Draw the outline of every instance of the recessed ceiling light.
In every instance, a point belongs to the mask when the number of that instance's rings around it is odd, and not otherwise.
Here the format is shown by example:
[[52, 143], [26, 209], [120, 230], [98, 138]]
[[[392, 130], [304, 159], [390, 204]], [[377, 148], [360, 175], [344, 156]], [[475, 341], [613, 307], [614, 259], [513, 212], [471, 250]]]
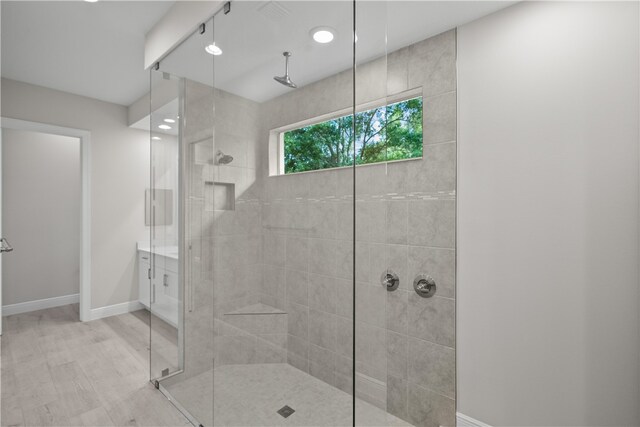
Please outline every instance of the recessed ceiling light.
[[163, 130], [168, 130], [172, 129], [171, 126], [165, 125], [166, 124], [162, 124], [157, 127]]
[[161, 140], [161, 138], [156, 136], [154, 136], [150, 139], [155, 140]]
[[163, 120], [165, 123], [175, 123], [175, 120], [174, 119], [167, 118]]
[[223, 53], [221, 49], [214, 43], [209, 45], [208, 44], [205, 48], [205, 51], [210, 54], [213, 55], [220, 55]]
[[99, 0], [84, 0], [87, 2], [94, 3], [98, 1]]
[[311, 30], [311, 34], [313, 39], [317, 42], [323, 44], [330, 43], [334, 39], [335, 35], [335, 30], [329, 27], [316, 27]]

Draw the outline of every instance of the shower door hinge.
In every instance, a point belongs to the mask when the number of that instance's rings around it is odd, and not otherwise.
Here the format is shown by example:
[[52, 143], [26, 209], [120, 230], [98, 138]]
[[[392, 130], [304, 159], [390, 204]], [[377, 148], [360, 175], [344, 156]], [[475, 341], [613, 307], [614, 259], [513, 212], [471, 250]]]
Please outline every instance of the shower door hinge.
[[228, 1], [224, 4], [223, 9], [225, 15], [229, 13], [231, 10], [231, 3], [232, 2]]
[[206, 25], [205, 23], [201, 23], [199, 29], [199, 34], [205, 34], [206, 30]]
[[149, 268], [148, 271], [148, 279], [151, 280], [151, 268]]
[[154, 380], [154, 385], [156, 389], [159, 389], [159, 382], [158, 380]]
[[157, 62], [153, 65], [153, 70], [156, 71], [158, 71], [160, 68], [160, 64], [161, 63]]

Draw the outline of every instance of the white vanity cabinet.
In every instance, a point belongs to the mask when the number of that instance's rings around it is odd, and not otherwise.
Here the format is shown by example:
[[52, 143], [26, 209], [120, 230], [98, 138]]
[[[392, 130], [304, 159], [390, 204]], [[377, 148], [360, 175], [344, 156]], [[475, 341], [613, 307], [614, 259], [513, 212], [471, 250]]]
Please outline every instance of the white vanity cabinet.
[[[152, 253], [148, 245], [138, 244], [139, 290], [139, 300], [141, 304], [155, 315], [173, 326], [177, 328], [179, 313], [179, 285], [178, 262], [178, 252], [177, 247], [156, 247]], [[155, 271], [151, 271], [151, 259], [155, 255]]]
[[139, 289], [139, 299], [140, 303], [144, 305], [148, 310], [150, 306], [150, 284], [149, 280], [150, 268], [150, 253], [138, 250]]

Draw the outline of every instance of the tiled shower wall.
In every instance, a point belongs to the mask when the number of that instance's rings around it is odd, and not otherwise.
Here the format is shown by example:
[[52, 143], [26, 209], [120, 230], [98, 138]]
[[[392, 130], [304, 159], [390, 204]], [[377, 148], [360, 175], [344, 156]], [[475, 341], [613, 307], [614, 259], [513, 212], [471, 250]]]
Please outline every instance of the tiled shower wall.
[[279, 362], [284, 361], [284, 345], [286, 336], [284, 331], [262, 325], [268, 316], [236, 315], [237, 310], [259, 304], [263, 281], [261, 209], [261, 192], [257, 176], [259, 161], [258, 153], [259, 131], [259, 104], [224, 91], [216, 90], [214, 95], [215, 113], [215, 140], [213, 158], [220, 151], [233, 157], [233, 162], [221, 166], [214, 161], [213, 168], [217, 190], [225, 187], [233, 192], [234, 206], [221, 206], [220, 200], [226, 196], [220, 191], [215, 192], [218, 205], [211, 212], [215, 215], [214, 226], [214, 242], [215, 358], [216, 365]]
[[[359, 396], [416, 425], [455, 425], [455, 276], [456, 100], [455, 31], [450, 31], [390, 53], [387, 57], [356, 67], [356, 96], [358, 104], [421, 88], [424, 102], [424, 158], [356, 167], [356, 383]], [[353, 85], [351, 70], [307, 86], [267, 102], [261, 106], [263, 128], [260, 134], [263, 184], [262, 207], [263, 280], [261, 302], [286, 311], [288, 319], [287, 359], [290, 364], [347, 392], [352, 391], [353, 275], [353, 172], [350, 168], [268, 177], [268, 134], [270, 130], [350, 107]], [[428, 274], [437, 281], [438, 291], [432, 299], [421, 298], [413, 290], [413, 279], [419, 274]], [[389, 267], [400, 276], [400, 289], [389, 293], [380, 285], [380, 277]]]
[[[171, 381], [179, 381], [212, 369], [212, 359], [218, 364], [262, 362], [274, 359], [255, 360], [250, 357], [256, 354], [269, 354], [270, 346], [265, 349], [256, 348], [256, 337], [225, 322], [227, 313], [258, 302], [262, 284], [262, 240], [260, 190], [257, 185], [258, 104], [199, 83], [187, 80], [185, 84], [184, 103], [184, 114], [187, 120], [183, 130], [183, 162], [186, 180], [183, 184], [187, 197], [185, 201], [185, 233], [187, 249], [185, 262], [186, 286], [184, 310], [185, 356], [185, 372]], [[221, 199], [220, 187], [214, 188], [214, 184], [232, 190], [233, 205], [216, 205]], [[222, 167], [215, 160], [217, 150], [234, 157], [233, 162]]]
[[[207, 207], [210, 196], [204, 183], [213, 178], [213, 171], [207, 161], [212, 151], [212, 127], [213, 121], [210, 112], [212, 108], [211, 88], [201, 84], [188, 80], [183, 82], [184, 110], [179, 113], [190, 120], [183, 130], [181, 147], [182, 165], [188, 184], [183, 185], [185, 198], [184, 202], [184, 231], [185, 247], [190, 248], [186, 253], [184, 262], [186, 278], [184, 313], [184, 338], [187, 345], [184, 354], [184, 373], [167, 382], [176, 381], [199, 374], [211, 368], [211, 356], [213, 352], [213, 290], [211, 285], [213, 269], [213, 254], [212, 212]], [[198, 343], [197, 347], [193, 344], [188, 343]]]

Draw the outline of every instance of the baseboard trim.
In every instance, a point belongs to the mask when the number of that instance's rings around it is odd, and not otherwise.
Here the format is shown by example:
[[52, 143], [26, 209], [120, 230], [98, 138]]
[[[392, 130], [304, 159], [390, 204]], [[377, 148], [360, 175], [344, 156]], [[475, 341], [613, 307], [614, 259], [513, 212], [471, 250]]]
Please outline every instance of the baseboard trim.
[[112, 305], [93, 309], [91, 309], [90, 316], [91, 320], [95, 320], [117, 315], [123, 314], [139, 310], [145, 307], [137, 300]]
[[487, 424], [480, 421], [458, 412], [456, 415], [457, 423], [457, 427], [492, 427]]
[[5, 316], [30, 312], [50, 308], [71, 304], [79, 303], [79, 294], [68, 295], [37, 300], [7, 305], [2, 307], [2, 316]]

